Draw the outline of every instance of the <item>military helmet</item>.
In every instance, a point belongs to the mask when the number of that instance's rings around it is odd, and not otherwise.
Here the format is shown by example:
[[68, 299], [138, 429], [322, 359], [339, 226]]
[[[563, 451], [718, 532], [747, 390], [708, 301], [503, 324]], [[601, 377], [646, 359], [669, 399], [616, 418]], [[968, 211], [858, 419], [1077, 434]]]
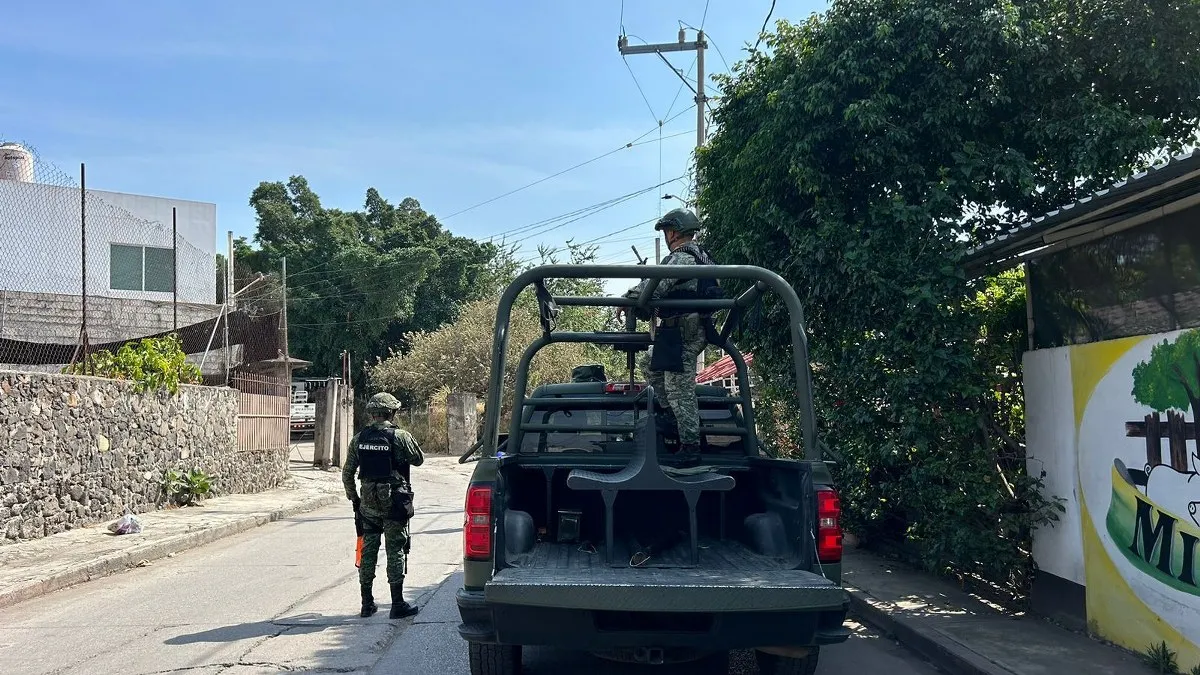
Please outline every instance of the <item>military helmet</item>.
[[368, 412], [375, 411], [395, 412], [402, 406], [395, 396], [386, 392], [380, 392], [371, 397], [366, 407]]
[[571, 374], [573, 383], [598, 382], [608, 382], [603, 364], [586, 364], [574, 367]]
[[676, 208], [663, 215], [658, 221], [655, 226], [655, 230], [664, 230], [671, 229], [683, 234], [693, 233], [698, 232], [701, 228], [701, 224], [697, 216], [687, 209], [683, 208]]

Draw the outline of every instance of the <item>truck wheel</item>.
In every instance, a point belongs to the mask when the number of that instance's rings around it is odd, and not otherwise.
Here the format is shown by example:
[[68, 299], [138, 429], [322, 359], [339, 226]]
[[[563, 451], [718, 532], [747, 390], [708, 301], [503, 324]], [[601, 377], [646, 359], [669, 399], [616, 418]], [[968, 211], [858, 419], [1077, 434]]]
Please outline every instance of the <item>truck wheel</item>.
[[816, 671], [819, 655], [819, 647], [814, 647], [807, 656], [800, 658], [785, 657], [755, 650], [757, 664], [761, 675], [813, 675]]
[[469, 662], [471, 675], [518, 675], [521, 671], [521, 647], [512, 645], [500, 645], [471, 642], [469, 646]]

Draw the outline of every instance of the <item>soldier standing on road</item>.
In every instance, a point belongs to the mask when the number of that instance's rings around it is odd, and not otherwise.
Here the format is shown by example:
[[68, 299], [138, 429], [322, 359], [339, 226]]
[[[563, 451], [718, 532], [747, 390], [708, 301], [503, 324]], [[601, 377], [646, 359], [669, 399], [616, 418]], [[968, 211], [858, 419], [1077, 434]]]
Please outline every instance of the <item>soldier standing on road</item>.
[[[700, 462], [699, 412], [696, 392], [697, 358], [707, 343], [706, 334], [707, 317], [694, 311], [662, 309], [657, 312], [659, 319], [654, 344], [638, 361], [655, 393], [655, 398], [673, 417], [678, 430], [680, 465], [694, 465]], [[662, 265], [715, 265], [709, 254], [693, 239], [702, 227], [699, 220], [690, 210], [679, 208], [664, 214], [654, 228], [663, 231], [670, 253], [661, 261]], [[653, 293], [653, 299], [692, 299], [704, 296], [713, 282], [694, 279], [662, 279]], [[644, 280], [625, 294], [630, 298], [638, 297], [648, 280]], [[617, 313], [622, 319], [625, 309], [620, 308]]]
[[[413, 514], [413, 497], [408, 467], [423, 465], [424, 455], [418, 444], [409, 433], [394, 426], [392, 420], [401, 403], [390, 393], [380, 393], [373, 396], [367, 404], [367, 411], [373, 422], [354, 436], [350, 443], [342, 473], [346, 494], [364, 523], [363, 544], [359, 574], [362, 598], [361, 617], [368, 617], [378, 611], [371, 592], [382, 538], [385, 545], [387, 561], [386, 567], [392, 602], [389, 617], [393, 619], [414, 616], [419, 610], [403, 600], [403, 587], [409, 538], [408, 523]], [[362, 490], [361, 501], [355, 485], [355, 473], [358, 472]]]

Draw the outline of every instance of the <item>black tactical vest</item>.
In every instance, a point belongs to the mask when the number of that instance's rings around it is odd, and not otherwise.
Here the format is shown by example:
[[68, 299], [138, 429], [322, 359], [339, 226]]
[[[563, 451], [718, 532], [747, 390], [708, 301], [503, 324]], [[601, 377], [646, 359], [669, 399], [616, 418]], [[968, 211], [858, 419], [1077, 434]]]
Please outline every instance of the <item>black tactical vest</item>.
[[[697, 290], [685, 289], [673, 289], [664, 296], [667, 299], [724, 299], [726, 295], [716, 279], [697, 279]], [[698, 265], [716, 265], [706, 250], [694, 243], [688, 243], [679, 248], [676, 252], [685, 253], [693, 257]], [[661, 318], [668, 318], [682, 316], [689, 313], [697, 313], [693, 310], [671, 309], [662, 309], [658, 311]], [[703, 317], [711, 316], [712, 310], [707, 310], [698, 312]]]
[[356, 447], [360, 466], [360, 479], [366, 481], [386, 482], [392, 480], [393, 464], [393, 443], [392, 436], [387, 430], [373, 427], [368, 427], [359, 433]]

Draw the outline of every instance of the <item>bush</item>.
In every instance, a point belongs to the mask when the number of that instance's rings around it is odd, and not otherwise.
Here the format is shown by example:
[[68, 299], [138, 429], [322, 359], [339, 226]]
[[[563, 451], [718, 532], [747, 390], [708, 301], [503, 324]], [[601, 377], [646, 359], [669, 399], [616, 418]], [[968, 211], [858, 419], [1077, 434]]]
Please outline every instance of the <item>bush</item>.
[[68, 366], [61, 371], [65, 374], [94, 376], [133, 382], [136, 392], [154, 391], [165, 389], [174, 394], [178, 393], [180, 384], [198, 384], [202, 382], [201, 372], [197, 366], [186, 362], [186, 355], [182, 349], [182, 343], [175, 334], [159, 338], [144, 338], [136, 342], [126, 342], [115, 354], [105, 349], [89, 355], [83, 362]]

